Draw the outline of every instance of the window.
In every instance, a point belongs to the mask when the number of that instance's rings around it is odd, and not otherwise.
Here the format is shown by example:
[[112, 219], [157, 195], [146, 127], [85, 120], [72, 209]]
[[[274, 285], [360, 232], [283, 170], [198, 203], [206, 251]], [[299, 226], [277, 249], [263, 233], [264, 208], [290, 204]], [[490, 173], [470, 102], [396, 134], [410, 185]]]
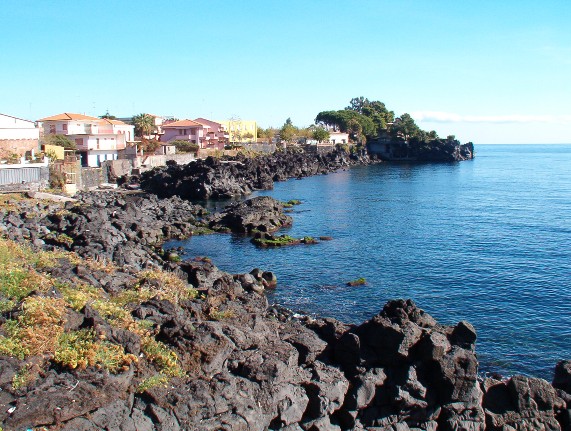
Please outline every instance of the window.
[[67, 132], [68, 128], [67, 129], [67, 125], [65, 122], [62, 126], [63, 131]]
[[56, 126], [54, 125], [49, 125], [49, 133], [51, 134], [55, 134], [56, 132]]

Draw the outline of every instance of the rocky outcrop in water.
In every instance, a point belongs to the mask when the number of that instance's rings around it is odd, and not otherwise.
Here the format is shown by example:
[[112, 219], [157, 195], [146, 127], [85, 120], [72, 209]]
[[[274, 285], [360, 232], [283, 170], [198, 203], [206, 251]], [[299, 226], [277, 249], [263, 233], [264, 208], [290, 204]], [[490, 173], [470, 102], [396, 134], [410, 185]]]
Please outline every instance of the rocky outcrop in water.
[[384, 133], [376, 139], [370, 141], [367, 145], [370, 152], [387, 161], [437, 162], [455, 162], [473, 159], [475, 154], [473, 143], [461, 144], [458, 140], [451, 138], [447, 139], [421, 140], [417, 138], [412, 138], [406, 142], [404, 139], [392, 137], [388, 134]]
[[241, 202], [228, 205], [223, 211], [207, 217], [204, 221], [212, 229], [216, 231], [230, 231], [235, 233], [250, 234], [254, 231], [263, 232], [273, 232], [282, 227], [289, 226], [292, 224], [292, 218], [284, 213], [283, 203], [273, 198], [266, 196], [261, 196]]
[[359, 164], [367, 164], [375, 162], [363, 151], [348, 152], [340, 149], [327, 153], [307, 153], [300, 149], [292, 149], [252, 158], [241, 156], [226, 160], [215, 159], [211, 157], [184, 165], [174, 164], [143, 173], [140, 187], [161, 197], [179, 196], [185, 199], [195, 199], [222, 198], [249, 194], [254, 190], [272, 189], [274, 181], [282, 181], [292, 178], [299, 178], [328, 173], [342, 168]]

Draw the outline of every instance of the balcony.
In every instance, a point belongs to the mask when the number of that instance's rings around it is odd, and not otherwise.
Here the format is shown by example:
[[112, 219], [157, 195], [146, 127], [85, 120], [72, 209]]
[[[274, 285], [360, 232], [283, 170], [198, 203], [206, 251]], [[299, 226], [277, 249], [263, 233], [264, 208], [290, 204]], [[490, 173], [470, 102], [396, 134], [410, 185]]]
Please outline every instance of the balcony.
[[176, 140], [183, 140], [191, 142], [193, 141], [198, 142], [198, 141], [200, 138], [196, 135], [177, 135], [173, 138]]

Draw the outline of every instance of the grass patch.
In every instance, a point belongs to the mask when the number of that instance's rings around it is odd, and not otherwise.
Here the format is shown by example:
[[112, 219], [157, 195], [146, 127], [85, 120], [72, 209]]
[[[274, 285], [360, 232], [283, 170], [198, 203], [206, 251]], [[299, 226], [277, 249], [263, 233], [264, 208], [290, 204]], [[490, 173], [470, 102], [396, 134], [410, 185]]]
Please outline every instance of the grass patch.
[[142, 288], [147, 289], [160, 299], [168, 300], [176, 304], [183, 300], [195, 299], [198, 294], [197, 290], [182, 280], [173, 273], [161, 270], [154, 269], [141, 272], [135, 288], [138, 290]]
[[3, 325], [8, 337], [0, 336], [0, 354], [11, 356], [21, 359], [31, 356], [53, 353], [56, 349], [59, 337], [64, 331], [65, 302], [59, 298], [37, 297], [29, 297], [22, 303], [22, 311], [17, 320], [9, 320]]
[[89, 366], [106, 369], [113, 373], [117, 373], [128, 369], [130, 364], [138, 360], [133, 354], [126, 354], [122, 346], [105, 341], [96, 340], [95, 333], [90, 329], [80, 329], [82, 330], [68, 332], [61, 335], [59, 341], [59, 345], [54, 354], [54, 361], [64, 367], [72, 369], [84, 369]]
[[192, 230], [192, 235], [208, 235], [213, 234], [216, 232], [215, 231], [205, 226], [197, 226], [196, 228]]
[[221, 311], [215, 308], [216, 309], [211, 309], [209, 312], [209, 317], [213, 320], [220, 321], [229, 319], [235, 317], [236, 313], [232, 309], [228, 309]]
[[155, 340], [153, 337], [149, 336], [142, 340], [141, 350], [149, 361], [153, 362], [158, 368], [162, 374], [171, 377], [184, 377], [185, 374], [180, 365], [178, 359], [178, 355], [162, 342]]
[[79, 282], [73, 286], [61, 283], [56, 283], [56, 288], [62, 295], [71, 308], [77, 311], [81, 310], [87, 303], [100, 299], [102, 294], [101, 290], [84, 283]]
[[28, 385], [35, 380], [36, 376], [31, 370], [31, 367], [28, 363], [15, 374], [12, 380], [12, 387], [16, 390], [20, 388], [24, 387]]
[[145, 379], [138, 384], [136, 391], [138, 393], [142, 393], [150, 389], [158, 386], [167, 387], [169, 381], [169, 377], [160, 373]]
[[[175, 351], [165, 344], [154, 339], [154, 325], [152, 321], [134, 319], [130, 312], [134, 306], [154, 297], [177, 303], [184, 300], [197, 298], [198, 293], [193, 287], [179, 278], [175, 274], [160, 270], [144, 271], [138, 274], [138, 280], [133, 286], [115, 295], [110, 295], [103, 290], [77, 280], [61, 282], [44, 273], [46, 269], [58, 267], [64, 259], [75, 265], [83, 265], [91, 269], [112, 274], [117, 268], [105, 259], [82, 259], [72, 252], [62, 251], [49, 252], [41, 251], [0, 238], [0, 311], [7, 312], [18, 308], [17, 318], [8, 319], [3, 323], [0, 338], [0, 355], [11, 356], [23, 360], [32, 356], [43, 356], [42, 367], [50, 361], [64, 368], [79, 369], [91, 366], [108, 370], [113, 373], [121, 372], [138, 360], [135, 356], [125, 353], [123, 346], [99, 339], [93, 330], [84, 329], [65, 332], [66, 316], [69, 309], [80, 310], [88, 304], [92, 307], [111, 325], [134, 332], [141, 337], [141, 352], [156, 369], [159, 376], [141, 382], [141, 389], [167, 383], [169, 378], [186, 376]], [[27, 368], [22, 368], [12, 382], [14, 388], [23, 387], [33, 379]], [[41, 295], [54, 290], [62, 296], [58, 298]], [[30, 292], [37, 292], [33, 297]]]

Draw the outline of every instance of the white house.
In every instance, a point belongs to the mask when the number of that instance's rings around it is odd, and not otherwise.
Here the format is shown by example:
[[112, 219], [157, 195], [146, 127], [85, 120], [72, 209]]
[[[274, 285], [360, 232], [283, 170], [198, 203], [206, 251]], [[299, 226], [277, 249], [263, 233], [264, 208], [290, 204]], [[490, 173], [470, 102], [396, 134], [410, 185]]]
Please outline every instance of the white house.
[[329, 131], [330, 136], [329, 139], [329, 143], [330, 145], [343, 144], [349, 143], [349, 135], [348, 133], [333, 131]]
[[44, 135], [55, 134], [64, 135], [76, 143], [78, 153], [81, 155], [82, 166], [99, 167], [104, 160], [114, 160], [118, 158], [118, 151], [125, 149], [127, 142], [134, 141], [134, 127], [118, 120], [101, 119], [80, 114], [68, 113], [64, 113], [41, 119]]
[[15, 154], [21, 157], [28, 151], [37, 151], [39, 142], [39, 129], [35, 122], [3, 114], [0, 114], [0, 158], [9, 156]]

